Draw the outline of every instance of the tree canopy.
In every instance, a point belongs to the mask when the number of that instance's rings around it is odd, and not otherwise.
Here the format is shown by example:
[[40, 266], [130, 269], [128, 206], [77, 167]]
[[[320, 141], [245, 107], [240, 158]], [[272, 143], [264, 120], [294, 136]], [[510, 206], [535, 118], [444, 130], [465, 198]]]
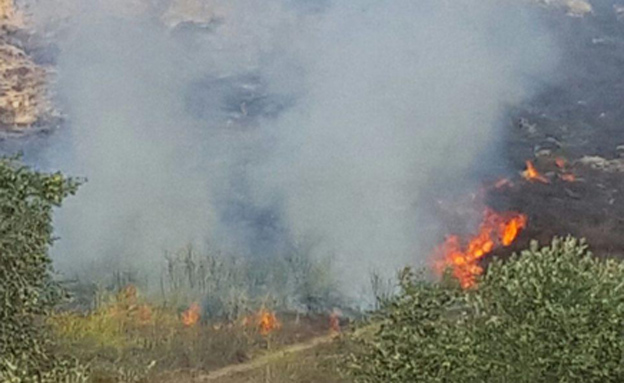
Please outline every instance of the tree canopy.
[[599, 259], [593, 256], [583, 240], [555, 238], [550, 245], [540, 249], [536, 242], [531, 243], [530, 248], [506, 260], [494, 260], [475, 288], [464, 291], [448, 278], [436, 283], [425, 283], [408, 270], [401, 276], [401, 293], [386, 302], [376, 316], [379, 326], [374, 335], [364, 335], [357, 338], [357, 347], [349, 362], [350, 370], [359, 382], [528, 382], [624, 382], [624, 265], [623, 261]]
[[64, 177], [61, 173], [49, 174], [33, 170], [22, 164], [18, 158], [1, 158], [0, 163], [0, 380], [12, 382], [45, 381], [45, 376], [58, 367], [57, 361], [50, 355], [43, 318], [63, 297], [63, 293], [52, 277], [51, 261], [48, 252], [53, 240], [52, 214], [53, 208], [59, 206], [65, 197], [76, 192], [79, 184], [76, 180]]

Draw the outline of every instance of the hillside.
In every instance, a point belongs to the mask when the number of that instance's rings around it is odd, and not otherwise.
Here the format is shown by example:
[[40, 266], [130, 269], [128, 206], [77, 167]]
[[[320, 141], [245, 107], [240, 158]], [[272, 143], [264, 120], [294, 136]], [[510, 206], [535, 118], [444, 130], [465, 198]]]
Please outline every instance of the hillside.
[[52, 119], [54, 112], [48, 93], [48, 86], [50, 69], [36, 63], [29, 54], [27, 46], [31, 32], [27, 30], [23, 14], [17, 10], [11, 0], [0, 0], [0, 129], [9, 132], [22, 130], [39, 125], [49, 124]]

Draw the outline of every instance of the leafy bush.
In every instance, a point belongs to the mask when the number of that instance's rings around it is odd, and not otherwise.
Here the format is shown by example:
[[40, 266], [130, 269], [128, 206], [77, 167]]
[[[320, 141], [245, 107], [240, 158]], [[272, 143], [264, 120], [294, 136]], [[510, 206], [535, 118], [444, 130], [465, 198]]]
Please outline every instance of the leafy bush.
[[356, 337], [358, 350], [351, 355], [349, 367], [358, 382], [585, 382], [624, 382], [624, 263], [616, 260], [603, 260], [593, 257], [584, 242], [571, 238], [563, 239], [555, 238], [550, 246], [539, 249], [535, 241], [529, 249], [505, 261], [494, 260], [476, 288], [465, 292], [447, 278], [438, 283], [427, 283], [418, 279], [408, 270], [401, 276], [401, 294], [384, 304], [377, 316], [380, 326], [374, 335]]
[[16, 158], [0, 159], [0, 380], [12, 382], [43, 381], [58, 381], [57, 369], [63, 365], [50, 356], [48, 350], [49, 343], [42, 325], [42, 319], [63, 297], [62, 291], [52, 278], [48, 249], [52, 242], [52, 214], [53, 208], [60, 205], [64, 197], [75, 192], [78, 186], [76, 181], [64, 177], [59, 173], [47, 174], [34, 171], [20, 164]]

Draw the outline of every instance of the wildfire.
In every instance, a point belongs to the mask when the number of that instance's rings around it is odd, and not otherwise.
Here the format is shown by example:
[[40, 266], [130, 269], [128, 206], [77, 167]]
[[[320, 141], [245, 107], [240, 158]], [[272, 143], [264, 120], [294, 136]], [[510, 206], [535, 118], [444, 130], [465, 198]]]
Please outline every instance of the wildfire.
[[278, 319], [275, 313], [264, 308], [262, 308], [254, 314], [243, 317], [240, 323], [242, 326], [256, 328], [261, 335], [265, 336], [269, 334], [273, 331], [277, 329], [281, 328], [281, 323]]
[[269, 311], [265, 309], [261, 309], [258, 314], [258, 325], [259, 331], [261, 335], [265, 336], [269, 334], [273, 331], [281, 327], [281, 323], [277, 318], [274, 312]]
[[182, 313], [182, 319], [181, 317], [182, 322], [185, 326], [189, 327], [193, 326], [197, 324], [200, 318], [200, 307], [198, 303], [192, 303], [188, 309]]
[[474, 286], [476, 276], [482, 274], [483, 270], [478, 261], [493, 250], [497, 246], [509, 246], [517, 237], [520, 232], [526, 225], [528, 217], [519, 213], [498, 213], [488, 209], [484, 213], [484, 218], [479, 228], [479, 232], [471, 238], [464, 247], [458, 235], [449, 236], [443, 244], [437, 248], [434, 254], [437, 261], [437, 269], [441, 271], [448, 267], [452, 268], [453, 276], [458, 279], [463, 288], [469, 288]]
[[555, 160], [555, 162], [556, 166], [560, 168], [564, 168], [566, 165], [566, 160], [564, 158], [558, 157]]
[[549, 183], [549, 180], [545, 177], [539, 173], [530, 160], [526, 160], [526, 170], [522, 172], [522, 176], [527, 180], [531, 181], [531, 182], [535, 181], [545, 183]]

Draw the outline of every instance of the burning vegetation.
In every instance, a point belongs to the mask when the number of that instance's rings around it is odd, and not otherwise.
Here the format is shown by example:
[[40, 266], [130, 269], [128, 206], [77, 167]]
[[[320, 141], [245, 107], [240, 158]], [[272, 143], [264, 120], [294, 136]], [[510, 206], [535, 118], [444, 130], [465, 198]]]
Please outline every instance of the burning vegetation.
[[[267, 350], [267, 345], [271, 343], [271, 349], [288, 346], [297, 342], [303, 342], [326, 335], [328, 330], [338, 330], [338, 315], [295, 315], [291, 313], [280, 313], [263, 307], [234, 319], [202, 317], [200, 304], [194, 302], [187, 306], [181, 313], [173, 307], [158, 303], [155, 299], [140, 294], [138, 288], [132, 284], [124, 287], [116, 294], [100, 293], [99, 306], [86, 312], [63, 311], [49, 317], [48, 322], [59, 342], [59, 350], [63, 352], [79, 353], [81, 360], [89, 360], [98, 364], [102, 378], [120, 379], [119, 372], [106, 367], [109, 358], [126, 358], [123, 367], [146, 379], [153, 373], [159, 373], [172, 368], [191, 368], [205, 370], [215, 369], [246, 360]], [[149, 371], [144, 366], [150, 366]]]
[[281, 322], [277, 318], [276, 313], [263, 308], [259, 311], [257, 315], [258, 319], [258, 323], [259, 333], [264, 336], [266, 336], [278, 329], [281, 328]]
[[[483, 270], [480, 263], [483, 258], [498, 248], [508, 248], [514, 243], [521, 231], [527, 227], [528, 215], [520, 212], [497, 212], [490, 208], [486, 208], [480, 225], [476, 234], [463, 239], [460, 235], [449, 235], [444, 242], [434, 250], [433, 256], [436, 270], [440, 273], [446, 268], [452, 269], [452, 273], [459, 281], [462, 287], [466, 288], [474, 286], [476, 276], [482, 274]], [[525, 185], [538, 184], [547, 185], [547, 187], [539, 189], [551, 194], [555, 190], [560, 189], [569, 196], [574, 196], [573, 192], [560, 185], [553, 184], [549, 177], [558, 179], [566, 183], [580, 182], [573, 171], [573, 167], [564, 157], [555, 157], [546, 160], [544, 166], [548, 168], [549, 172], [545, 174], [538, 170], [533, 160], [525, 160], [526, 169], [519, 173], [526, 182], [517, 182], [507, 177], [500, 178], [484, 191], [495, 197], [517, 192], [523, 189]]]
[[198, 303], [194, 302], [187, 310], [182, 313], [182, 322], [186, 327], [190, 327], [195, 326], [199, 322], [200, 316], [200, 311], [201, 309]]
[[[97, 287], [81, 302], [56, 311], [39, 298], [58, 293], [38, 289], [53, 284], [44, 255], [51, 240], [51, 211], [73, 187], [61, 186], [56, 176], [32, 176], [28, 197], [20, 194], [23, 170], [16, 175], [2, 166], [2, 175], [8, 195], [4, 219], [12, 223], [10, 230], [41, 232], [34, 248], [23, 232], [10, 232], [0, 254], [0, 277], [5, 290], [12, 322], [0, 323], [0, 380], [23, 382], [11, 376], [21, 368], [26, 355], [44, 363], [32, 363], [34, 376], [52, 365], [44, 354], [75, 355], [80, 362], [97, 367], [93, 382], [152, 382], [154, 372], [176, 371], [172, 381], [178, 381], [180, 371], [210, 372], [268, 354], [269, 342], [277, 349], [341, 335], [341, 339], [360, 341], [353, 350], [332, 350], [348, 355], [348, 367], [364, 382], [393, 380], [399, 382], [450, 380], [462, 383], [468, 377], [500, 377], [538, 381], [576, 380], [580, 375], [588, 382], [623, 380], [621, 318], [624, 297], [621, 292], [622, 264], [593, 259], [582, 241], [557, 239], [541, 250], [534, 244], [519, 256], [504, 257], [524, 245], [524, 239], [572, 233], [593, 235], [605, 253], [622, 252], [624, 244], [618, 237], [624, 224], [621, 192], [624, 188], [624, 145], [617, 159], [607, 159], [594, 155], [581, 158], [580, 144], [562, 144], [548, 129], [572, 141], [567, 125], [556, 121], [539, 125], [552, 116], [567, 113], [537, 113], [540, 123], [524, 124], [530, 139], [541, 139], [529, 156], [530, 147], [509, 155], [515, 174], [487, 184], [485, 208], [473, 233], [448, 235], [432, 254], [435, 272], [449, 271], [462, 289], [441, 283], [416, 281], [411, 274], [401, 279], [399, 295], [381, 295], [378, 316], [384, 323], [375, 334], [368, 332], [363, 340], [341, 328], [342, 311], [329, 308], [347, 306], [338, 295], [329, 265], [297, 252], [259, 262], [251, 257], [196, 252], [192, 247], [167, 255], [157, 294], [132, 282]], [[29, 46], [24, 19], [11, 0], [0, 0], [0, 127], [7, 131], [28, 128], [56, 115], [46, 93], [50, 71], [37, 61]], [[177, 39], [192, 30], [195, 37], [208, 35], [229, 16], [229, 7], [209, 7], [207, 1], [104, 2], [111, 12], [136, 15], [153, 12]], [[234, 97], [232, 115], [245, 117], [246, 124], [261, 113], [258, 100], [267, 98], [249, 84], [239, 86], [250, 91]], [[589, 136], [585, 125], [608, 126], [608, 121], [621, 123], [624, 115], [594, 105], [591, 113], [600, 117], [569, 129], [583, 130], [581, 142]], [[594, 10], [587, 1], [538, 1], [561, 6], [574, 16], [592, 15]], [[32, 341], [28, 339], [39, 322], [48, 324], [46, 337]], [[367, 166], [354, 172], [364, 174], [361, 184], [368, 185]], [[14, 271], [33, 265], [37, 267], [12, 278]], [[28, 209], [41, 213], [45, 213], [35, 222]], [[323, 382], [341, 378], [333, 370]], [[25, 328], [31, 333], [14, 335], [14, 328]], [[266, 223], [264, 210], [252, 218]], [[611, 44], [606, 39], [598, 38], [591, 45]], [[506, 259], [485, 262], [493, 253]], [[28, 205], [39, 197], [44, 202], [39, 206]], [[290, 370], [283, 381], [294, 381]], [[268, 366], [264, 381], [272, 381]], [[585, 219], [583, 226], [574, 224], [579, 217]], [[535, 268], [548, 271], [536, 277]], [[595, 62], [621, 62], [620, 58]], [[26, 280], [36, 288], [21, 286]], [[578, 151], [566, 158], [568, 149]], [[202, 103], [196, 108], [207, 114]], [[562, 303], [553, 312], [552, 303]], [[320, 353], [315, 349], [314, 366]], [[526, 364], [517, 363], [517, 354]]]
[[463, 241], [458, 235], [450, 235], [434, 252], [436, 268], [440, 272], [447, 268], [451, 268], [453, 276], [457, 278], [463, 288], [469, 288], [474, 286], [476, 277], [483, 273], [483, 269], [479, 264], [480, 260], [498, 247], [511, 245], [521, 231], [527, 224], [527, 217], [522, 214], [513, 212], [499, 213], [487, 208], [483, 215], [483, 219], [478, 229], [478, 233]]
[[532, 161], [528, 160], [526, 162], [526, 168], [527, 169], [522, 172], [522, 176], [527, 180], [531, 182], [536, 182], [547, 183], [551, 182], [548, 179], [538, 172], [534, 165]]

